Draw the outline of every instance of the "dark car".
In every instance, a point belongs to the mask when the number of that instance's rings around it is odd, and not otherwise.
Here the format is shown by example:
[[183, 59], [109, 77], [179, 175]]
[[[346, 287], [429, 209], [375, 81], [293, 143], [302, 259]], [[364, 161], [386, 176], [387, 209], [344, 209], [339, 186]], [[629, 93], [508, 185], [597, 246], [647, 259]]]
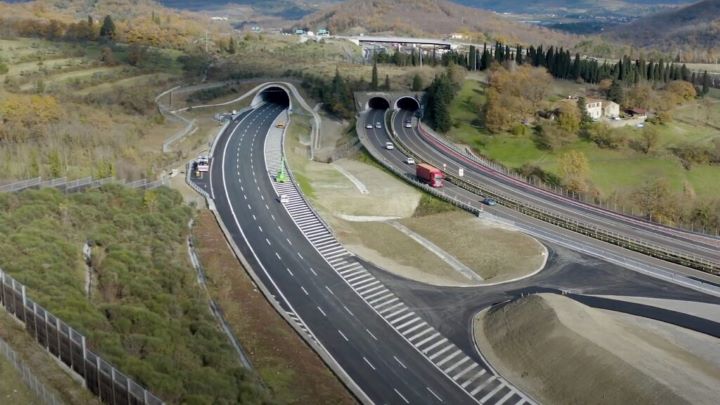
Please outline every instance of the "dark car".
[[488, 198], [483, 199], [482, 202], [483, 203], [489, 206], [494, 206], [497, 204], [496, 200], [493, 199], [488, 197]]

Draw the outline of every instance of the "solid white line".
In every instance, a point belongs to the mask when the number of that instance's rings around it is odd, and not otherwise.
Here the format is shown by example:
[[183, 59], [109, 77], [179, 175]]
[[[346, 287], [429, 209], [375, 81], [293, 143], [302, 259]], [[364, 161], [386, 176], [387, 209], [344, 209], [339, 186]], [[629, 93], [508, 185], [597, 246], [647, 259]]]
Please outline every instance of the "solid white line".
[[503, 388], [505, 387], [505, 385], [501, 383], [494, 389], [481, 399], [481, 403], [483, 403], [490, 399], [493, 396], [499, 391]]
[[[391, 321], [391, 324], [396, 327], [397, 324], [404, 319], [409, 318], [407, 317], [415, 316], [415, 313], [413, 312], [409, 312], [409, 313], [402, 316], [398, 318]], [[387, 317], [386, 319], [388, 319]]]
[[422, 322], [422, 319], [418, 317], [415, 318], [410, 320], [396, 327], [397, 330], [400, 331], [406, 327], [418, 322], [418, 321]]
[[[428, 357], [431, 361], [437, 358], [444, 353], [445, 353], [453, 349], [455, 346], [451, 344], [448, 344], [441, 349], [436, 352]], [[422, 351], [426, 353], [426, 354], [429, 353], [432, 349], [432, 347], [424, 350]], [[447, 341], [447, 338], [443, 340]], [[444, 343], [446, 342], [442, 342], [440, 343]]]
[[465, 388], [473, 383], [473, 382], [477, 381], [478, 378], [482, 376], [486, 373], [486, 370], [482, 369], [477, 373], [475, 374], [471, 378], [467, 380], [462, 384], [461, 383], [461, 388]]
[[342, 331], [338, 330], [338, 333], [345, 339], [343, 340], [349, 341], [349, 339], [344, 335]]
[[403, 368], [407, 369], [407, 367], [395, 356], [392, 357], [396, 360], [397, 364], [398, 362]]
[[393, 317], [402, 313], [408, 309], [405, 307], [403, 307], [389, 315], [385, 316], [385, 319], [388, 320]]
[[494, 376], [492, 376], [482, 384], [470, 392], [471, 395], [473, 396], [479, 392], [487, 386], [493, 381], [497, 378]]
[[422, 322], [403, 332], [402, 333], [403, 335], [407, 335], [422, 327], [427, 325], [427, 323], [423, 321], [424, 322]]
[[366, 357], [363, 356], [363, 360], [374, 370], [376, 370], [375, 368]]
[[318, 306], [317, 307], [317, 308], [319, 311], [320, 312], [325, 316], [327, 316], [325, 312]]
[[460, 354], [462, 354], [462, 351], [459, 349], [454, 352], [446, 357], [442, 360], [435, 364], [439, 367], [446, 363]]
[[464, 375], [471, 370], [476, 367], [477, 367], [477, 363], [472, 362], [468, 367], [467, 367], [459, 373], [452, 378], [457, 381], [458, 380]]
[[367, 329], [366, 330], [366, 331], [373, 339], [377, 341], [378, 340], [376, 336]]
[[445, 373], [449, 373], [453, 370], [469, 360], [471, 359], [465, 355], [461, 360], [458, 361], [448, 368], [444, 370]]
[[368, 276], [371, 278], [365, 279], [364, 279], [352, 285], [352, 286], [357, 292], [360, 287], [362, 287], [374, 284], [375, 282], [379, 282], [371, 275]]
[[394, 390], [404, 401], [404, 402], [409, 404], [409, 402], [398, 390], [394, 388]]
[[442, 398], [440, 397], [428, 387], [425, 388], [439, 401], [442, 402], [444, 402]]
[[[446, 342], [447, 342], [447, 339], [443, 337], [440, 340], [434, 343], [429, 347], [423, 350], [421, 350], [425, 353]], [[447, 345], [449, 346], [446, 346], [451, 348], [453, 346]], [[420, 346], [420, 344], [417, 345]]]
[[[390, 290], [385, 289], [384, 286], [382, 286], [378, 287], [382, 290], [378, 291], [377, 291], [370, 295], [365, 297], [366, 300], [369, 300], [380, 295], [385, 293], [389, 291]], [[372, 291], [368, 291], [365, 293], [369, 293]]]
[[497, 402], [496, 405], [501, 405], [506, 402], [509, 398], [515, 394], [514, 390], [511, 389], [508, 393]]
[[[408, 340], [412, 343], [412, 341], [417, 339], [422, 336], [430, 332], [434, 331], [436, 330], [431, 327], [429, 327], [418, 333], [412, 337], [411, 336]], [[429, 338], [431, 339], [434, 337], [432, 336]], [[438, 334], [439, 335], [440, 334], [436, 332], [436, 334]]]
[[[398, 296], [393, 298], [383, 303], [374, 308], [377, 310], [382, 307], [399, 300]], [[403, 305], [403, 303], [402, 302], [398, 302], [398, 303], [381, 311], [380, 312], [381, 315], [388, 311], [397, 307], [398, 306]]]
[[[384, 286], [378, 281], [379, 286], [369, 286], [363, 287], [363, 290], [365, 290], [361, 292], [361, 295], [369, 294], [369, 293], [382, 289], [384, 289]], [[362, 291], [359, 288], [358, 292]], [[373, 287], [368, 289], [365, 289], [369, 287]]]

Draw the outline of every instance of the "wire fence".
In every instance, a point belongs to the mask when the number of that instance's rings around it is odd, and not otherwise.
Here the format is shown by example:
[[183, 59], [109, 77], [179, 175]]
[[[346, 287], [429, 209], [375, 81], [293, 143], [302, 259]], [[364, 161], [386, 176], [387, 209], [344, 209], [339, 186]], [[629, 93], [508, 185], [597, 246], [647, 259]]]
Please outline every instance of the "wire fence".
[[130, 378], [126, 376], [109, 363], [88, 349], [85, 337], [29, 298], [26, 294], [26, 287], [0, 269], [0, 305], [24, 325], [26, 330], [33, 339], [83, 380], [86, 388], [101, 399], [105, 403], [115, 405], [160, 405], [164, 402]]
[[57, 399], [54, 393], [41, 382], [24, 363], [20, 358], [4, 340], [0, 338], [0, 352], [8, 361], [17, 370], [28, 389], [43, 403], [47, 405], [60, 405], [64, 403]]
[[110, 177], [110, 178], [95, 179], [91, 177], [87, 177], [79, 179], [69, 180], [66, 177], [44, 180], [40, 177], [18, 181], [0, 185], [0, 192], [10, 193], [15, 192], [19, 192], [28, 189], [53, 188], [66, 192], [73, 192], [96, 188], [100, 187], [107, 184], [116, 184], [123, 185], [130, 188], [143, 189], [152, 189], [167, 185], [170, 180], [164, 176], [160, 179], [155, 181], [149, 181], [146, 179], [142, 179], [130, 182]]

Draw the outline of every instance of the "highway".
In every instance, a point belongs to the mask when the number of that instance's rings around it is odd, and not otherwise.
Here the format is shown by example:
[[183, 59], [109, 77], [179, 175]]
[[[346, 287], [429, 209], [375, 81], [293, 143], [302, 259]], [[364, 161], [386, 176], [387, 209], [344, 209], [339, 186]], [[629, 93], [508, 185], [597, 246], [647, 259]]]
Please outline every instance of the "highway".
[[403, 124], [405, 120], [413, 117], [413, 111], [401, 110], [396, 116], [394, 124], [397, 135], [401, 142], [424, 160], [442, 169], [444, 163], [448, 172], [457, 173], [459, 168], [463, 168], [465, 178], [476, 183], [490, 186], [512, 196], [539, 207], [607, 229], [613, 232], [664, 247], [671, 250], [684, 252], [720, 264], [720, 240], [661, 226], [596, 207], [537, 188], [484, 166], [450, 149], [430, 136], [421, 133], [414, 124], [412, 128], [405, 128]]
[[210, 186], [216, 210], [230, 237], [267, 288], [286, 312], [305, 326], [372, 402], [397, 404], [470, 403], [478, 402], [518, 404], [529, 401], [526, 397], [486, 371], [486, 365], [474, 363], [475, 353], [463, 353], [427, 324], [365, 270], [362, 264], [329, 237], [316, 219], [293, 194], [290, 204], [280, 204], [275, 187], [292, 187], [275, 184], [266, 158], [268, 133], [276, 130], [272, 124], [287, 109], [286, 105], [267, 103], [234, 120], [216, 142], [210, 168]]

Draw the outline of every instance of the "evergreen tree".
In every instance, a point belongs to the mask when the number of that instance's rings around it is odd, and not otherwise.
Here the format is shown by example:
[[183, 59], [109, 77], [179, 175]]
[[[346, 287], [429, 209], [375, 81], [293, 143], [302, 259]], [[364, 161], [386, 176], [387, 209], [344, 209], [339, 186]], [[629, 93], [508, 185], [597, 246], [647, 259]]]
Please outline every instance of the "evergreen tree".
[[516, 45], [516, 49], [515, 60], [518, 65], [522, 65], [524, 61], [523, 54], [523, 49], [521, 45]]
[[481, 70], [485, 70], [489, 68], [491, 64], [492, 60], [492, 58], [490, 54], [490, 51], [485, 47], [482, 54], [481, 58], [480, 67]]
[[370, 90], [375, 91], [379, 90], [378, 89], [379, 84], [378, 79], [378, 73], [377, 62], [374, 62], [372, 70], [372, 73], [370, 86]]
[[468, 66], [469, 70], [473, 71], [478, 69], [477, 68], [477, 50], [475, 46], [471, 45], [469, 49]]
[[230, 36], [229, 42], [228, 45], [228, 52], [231, 54], [235, 54], [236, 52], [236, 43], [234, 39], [234, 37]]
[[571, 77], [576, 80], [580, 78], [581, 76], [581, 65], [580, 54], [576, 53], [574, 61], [572, 66], [571, 73]]
[[588, 123], [592, 122], [592, 120], [588, 113], [587, 108], [586, 109], [587, 103], [585, 97], [579, 97], [577, 103], [578, 108], [581, 114], [581, 123], [583, 126]]
[[113, 40], [116, 35], [116, 28], [114, 23], [110, 15], [107, 15], [104, 20], [100, 30], [100, 37], [107, 40]]
[[423, 88], [423, 84], [422, 77], [418, 74], [416, 73], [413, 78], [412, 85], [411, 87], [412, 91], [421, 91]]
[[384, 87], [384, 90], [389, 91], [391, 90], [390, 80], [389, 75], [386, 75]]
[[704, 71], [702, 81], [702, 85], [701, 94], [704, 96], [708, 94], [710, 89], [710, 79], [707, 71]]
[[608, 98], [613, 101], [619, 104], [622, 104], [624, 100], [624, 93], [621, 84], [618, 80], [614, 80], [611, 85], [608, 91]]

